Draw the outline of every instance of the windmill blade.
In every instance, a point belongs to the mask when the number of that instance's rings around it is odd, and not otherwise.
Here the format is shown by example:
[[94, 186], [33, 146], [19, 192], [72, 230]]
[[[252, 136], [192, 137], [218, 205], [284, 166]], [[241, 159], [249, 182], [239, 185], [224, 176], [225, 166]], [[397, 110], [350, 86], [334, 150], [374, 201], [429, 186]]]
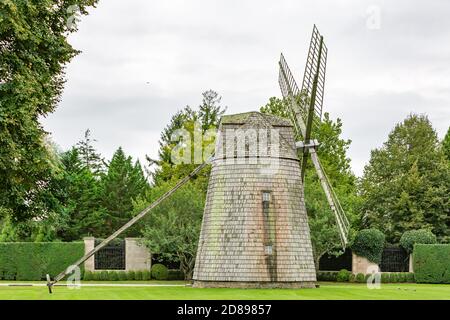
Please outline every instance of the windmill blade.
[[314, 148], [309, 149], [310, 155], [326, 197], [332, 211], [335, 217], [336, 222], [338, 227], [338, 231], [340, 238], [342, 247], [345, 248], [348, 243], [349, 222], [341, 205], [323, 168], [321, 164], [318, 156]]

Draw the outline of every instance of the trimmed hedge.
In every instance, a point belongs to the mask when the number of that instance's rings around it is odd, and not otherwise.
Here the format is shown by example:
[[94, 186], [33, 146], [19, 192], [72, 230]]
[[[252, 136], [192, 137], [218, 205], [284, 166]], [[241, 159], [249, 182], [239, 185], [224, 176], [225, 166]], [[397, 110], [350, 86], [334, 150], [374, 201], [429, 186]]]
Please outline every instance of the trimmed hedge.
[[404, 232], [400, 240], [400, 246], [403, 247], [410, 255], [413, 251], [413, 249], [415, 244], [436, 244], [437, 242], [436, 236], [430, 231], [428, 230], [420, 229], [422, 230], [412, 230]]
[[352, 250], [359, 256], [367, 258], [370, 261], [374, 263], [380, 264], [384, 247], [385, 241], [385, 235], [380, 231], [376, 229], [363, 229], [357, 234], [352, 246]]
[[419, 283], [450, 283], [450, 244], [417, 244], [414, 246], [413, 257], [413, 265], [416, 281]]
[[335, 279], [339, 282], [348, 282], [350, 279], [351, 272], [345, 269], [341, 269], [337, 274], [337, 278]]
[[6, 243], [0, 243], [0, 280], [7, 280], [36, 281], [44, 280], [47, 273], [53, 277], [60, 273], [73, 263], [84, 255], [84, 242], [40, 242], [36, 243], [32, 242], [24, 242]]
[[[367, 274], [359, 273], [355, 275], [344, 269], [338, 272], [334, 271], [317, 271], [317, 280], [320, 281], [347, 282], [366, 283], [371, 274]], [[405, 272], [400, 272], [394, 273], [382, 272], [381, 275], [381, 282], [384, 283], [413, 283], [415, 282], [413, 273]]]

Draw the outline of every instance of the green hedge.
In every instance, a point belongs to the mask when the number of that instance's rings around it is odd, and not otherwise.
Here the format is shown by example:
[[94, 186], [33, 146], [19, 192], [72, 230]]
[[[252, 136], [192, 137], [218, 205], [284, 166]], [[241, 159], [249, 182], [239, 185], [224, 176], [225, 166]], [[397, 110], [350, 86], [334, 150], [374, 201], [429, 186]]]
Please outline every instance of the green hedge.
[[376, 229], [364, 229], [358, 232], [352, 245], [353, 252], [359, 256], [367, 258], [369, 261], [380, 264], [385, 242], [385, 235], [380, 231]]
[[73, 242], [69, 243], [61, 242], [42, 242], [38, 243], [30, 242], [17, 242], [15, 243], [0, 243], [0, 280], [20, 280], [24, 281], [39, 280], [44, 280], [47, 273], [54, 277], [84, 255], [84, 242]]
[[[97, 271], [93, 272], [89, 271], [85, 271], [83, 279], [85, 281], [128, 281], [132, 280], [145, 281], [151, 280], [151, 274], [150, 270], [139, 270], [137, 271]], [[169, 275], [168, 280], [184, 280], [184, 274], [179, 270], [168, 270]]]
[[400, 246], [403, 247], [410, 255], [413, 251], [414, 245], [417, 244], [436, 244], [437, 242], [436, 236], [430, 231], [428, 230], [421, 229], [419, 230], [412, 230], [404, 232], [400, 240]]
[[[355, 275], [344, 269], [338, 272], [336, 271], [317, 271], [317, 280], [320, 281], [347, 282], [366, 283], [368, 278], [370, 274], [359, 273]], [[413, 283], [415, 282], [413, 273], [405, 272], [390, 272], [392, 273], [383, 272], [381, 275], [381, 283]]]
[[413, 257], [413, 265], [416, 281], [419, 283], [450, 283], [450, 244], [417, 244], [414, 246]]

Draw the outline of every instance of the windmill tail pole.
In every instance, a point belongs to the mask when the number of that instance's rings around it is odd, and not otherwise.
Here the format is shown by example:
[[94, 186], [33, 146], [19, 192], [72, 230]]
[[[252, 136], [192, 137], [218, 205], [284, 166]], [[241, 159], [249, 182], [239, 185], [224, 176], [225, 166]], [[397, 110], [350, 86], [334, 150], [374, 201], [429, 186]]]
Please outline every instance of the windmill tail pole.
[[137, 215], [124, 225], [104, 240], [97, 246], [82, 257], [73, 264], [56, 276], [52, 282], [49, 275], [47, 275], [47, 285], [50, 293], [52, 293], [52, 286], [69, 274], [77, 267], [88, 259], [114, 239], [133, 225], [142, 218], [150, 211], [161, 203], [194, 177], [198, 173], [205, 167], [209, 164], [213, 157], [212, 155], [209, 159], [194, 169], [190, 174], [186, 176], [181, 180], [171, 189], [165, 193], [159, 198], [148, 206]]

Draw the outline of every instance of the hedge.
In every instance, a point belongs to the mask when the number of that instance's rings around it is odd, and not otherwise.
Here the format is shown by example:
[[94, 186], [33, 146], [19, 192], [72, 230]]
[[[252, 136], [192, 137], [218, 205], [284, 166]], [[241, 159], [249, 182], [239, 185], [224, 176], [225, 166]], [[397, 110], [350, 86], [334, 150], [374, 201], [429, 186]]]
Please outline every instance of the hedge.
[[31, 242], [18, 242], [14, 243], [0, 243], [0, 280], [7, 280], [37, 281], [45, 279], [46, 273], [54, 277], [84, 255], [84, 251], [85, 247], [83, 242], [41, 242], [37, 243]]
[[364, 229], [358, 232], [352, 245], [353, 252], [359, 256], [367, 258], [370, 261], [375, 263], [380, 264], [384, 247], [385, 239], [385, 235], [380, 231], [376, 229]]
[[413, 257], [413, 265], [416, 282], [421, 283], [450, 283], [450, 244], [417, 244], [414, 246]]
[[410, 255], [413, 251], [414, 245], [417, 244], [436, 244], [437, 242], [436, 236], [430, 231], [428, 230], [420, 229], [422, 230], [412, 230], [404, 232], [400, 240], [400, 246], [403, 247]]
[[[96, 272], [89, 271], [85, 271], [83, 279], [85, 281], [118, 281], [139, 280], [146, 281], [151, 280], [151, 274], [150, 270], [126, 271], [118, 271], [114, 270], [112, 271], [94, 271]], [[168, 270], [168, 280], [184, 280], [184, 274], [179, 270], [174, 270], [170, 269], [172, 270]]]
[[[317, 271], [317, 280], [320, 281], [347, 282], [366, 283], [371, 274], [367, 274], [359, 273], [355, 275], [344, 269], [338, 272], [336, 271]], [[392, 273], [383, 272], [381, 275], [381, 283], [404, 283], [408, 282], [410, 283], [414, 283], [414, 274], [407, 272], [390, 272]]]

